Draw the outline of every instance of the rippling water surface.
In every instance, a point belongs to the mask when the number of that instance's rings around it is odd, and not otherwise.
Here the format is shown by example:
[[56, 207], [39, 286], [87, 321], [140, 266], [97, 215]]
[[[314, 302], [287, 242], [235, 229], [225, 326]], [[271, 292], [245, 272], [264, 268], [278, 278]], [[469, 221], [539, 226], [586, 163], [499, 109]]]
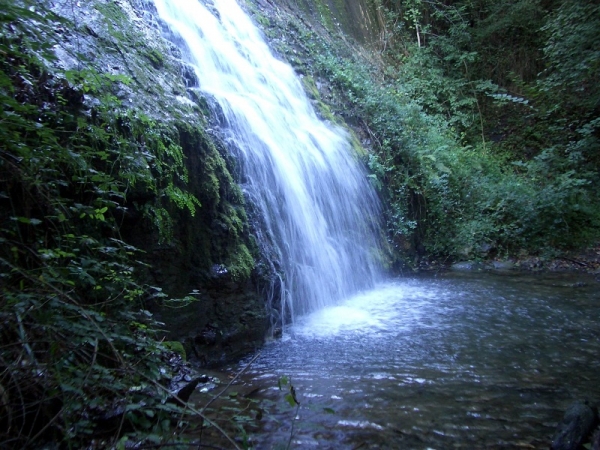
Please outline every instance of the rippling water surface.
[[[557, 275], [496, 275], [448, 274], [436, 277], [399, 279], [357, 296], [338, 306], [325, 309], [304, 318], [281, 339], [268, 344], [244, 376], [244, 383], [262, 388], [256, 395], [268, 406], [260, 429], [249, 430], [258, 448], [284, 448], [292, 435], [291, 448], [320, 448], [343, 449], [374, 448], [396, 449], [501, 448], [548, 448], [554, 429], [570, 402], [581, 398], [600, 399], [600, 284], [592, 278]], [[284, 401], [276, 381], [282, 376], [290, 377], [301, 405], [298, 412]]]

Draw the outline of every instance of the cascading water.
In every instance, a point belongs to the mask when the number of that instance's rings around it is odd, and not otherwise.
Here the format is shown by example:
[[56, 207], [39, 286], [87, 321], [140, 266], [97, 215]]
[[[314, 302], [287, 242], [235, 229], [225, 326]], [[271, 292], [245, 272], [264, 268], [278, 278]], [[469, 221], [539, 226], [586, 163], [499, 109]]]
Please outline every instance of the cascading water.
[[210, 9], [196, 0], [154, 0], [159, 14], [195, 69], [203, 92], [218, 102], [234, 151], [239, 153], [243, 162], [243, 186], [247, 195], [260, 209], [267, 237], [279, 248], [283, 290], [281, 315], [294, 317], [332, 304], [362, 289], [372, 286], [377, 273], [374, 255], [378, 250], [376, 238], [379, 211], [378, 200], [352, 150], [345, 132], [318, 119], [292, 68], [274, 57], [258, 30], [235, 0], [213, 0]]

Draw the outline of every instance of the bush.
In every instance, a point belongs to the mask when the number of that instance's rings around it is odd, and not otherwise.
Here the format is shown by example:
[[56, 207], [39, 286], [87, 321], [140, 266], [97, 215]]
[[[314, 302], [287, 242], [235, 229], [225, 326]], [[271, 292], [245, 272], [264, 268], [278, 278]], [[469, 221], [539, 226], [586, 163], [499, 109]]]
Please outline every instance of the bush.
[[[175, 370], [168, 362], [172, 355], [157, 339], [159, 325], [146, 309], [145, 301], [160, 296], [160, 289], [142, 284], [140, 251], [120, 239], [120, 223], [134, 210], [145, 211], [152, 217], [161, 217], [155, 223], [162, 239], [168, 239], [169, 210], [185, 209], [192, 215], [200, 204], [185, 188], [187, 177], [176, 130], [158, 124], [136, 110], [124, 110], [113, 92], [130, 81], [125, 77], [102, 74], [94, 71], [54, 72], [49, 67], [53, 57], [43, 33], [63, 19], [35, 5], [11, 3], [0, 10], [0, 137], [4, 145], [0, 153], [0, 368], [0, 446], [15, 448], [37, 447], [49, 441], [71, 448], [111, 446], [128, 438], [139, 441], [166, 434], [172, 427], [172, 418], [184, 409], [165, 401], [171, 393], [164, 387]], [[93, 107], [83, 100], [94, 97]]]

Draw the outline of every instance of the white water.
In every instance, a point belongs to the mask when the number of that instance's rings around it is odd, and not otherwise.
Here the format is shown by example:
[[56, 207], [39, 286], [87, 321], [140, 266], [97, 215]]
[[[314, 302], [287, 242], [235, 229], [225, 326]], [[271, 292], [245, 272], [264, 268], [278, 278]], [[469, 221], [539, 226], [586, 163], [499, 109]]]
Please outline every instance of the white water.
[[441, 297], [447, 294], [439, 290], [432, 289], [417, 283], [405, 282], [400, 286], [397, 282], [388, 282], [368, 291], [359, 293], [345, 300], [338, 305], [330, 306], [311, 313], [299, 319], [292, 329], [292, 337], [315, 339], [353, 339], [358, 335], [368, 336], [373, 339], [387, 335], [391, 332], [397, 333], [410, 330], [414, 327], [423, 327], [422, 311], [426, 309], [429, 304], [440, 301]]
[[373, 285], [378, 270], [372, 256], [378, 252], [375, 236], [379, 212], [378, 201], [352, 150], [347, 134], [343, 130], [319, 120], [303, 90], [300, 81], [291, 67], [274, 57], [261, 34], [235, 0], [214, 0], [208, 8], [196, 0], [154, 0], [159, 14], [174, 35], [181, 38], [180, 46], [197, 73], [202, 91], [217, 101], [224, 117], [224, 127], [228, 129], [233, 150], [242, 156], [244, 173], [243, 186], [247, 195], [260, 208], [266, 239], [278, 248], [282, 285], [281, 315], [293, 319], [297, 315], [314, 311], [337, 302]]

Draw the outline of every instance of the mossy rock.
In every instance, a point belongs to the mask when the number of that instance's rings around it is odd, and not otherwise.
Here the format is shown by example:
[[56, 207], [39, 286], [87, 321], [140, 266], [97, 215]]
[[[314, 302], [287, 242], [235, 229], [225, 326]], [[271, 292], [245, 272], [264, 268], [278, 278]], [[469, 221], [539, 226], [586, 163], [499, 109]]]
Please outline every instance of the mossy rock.
[[185, 362], [187, 358], [186, 352], [182, 343], [178, 341], [163, 341], [163, 346], [167, 349], [172, 351], [180, 355]]

